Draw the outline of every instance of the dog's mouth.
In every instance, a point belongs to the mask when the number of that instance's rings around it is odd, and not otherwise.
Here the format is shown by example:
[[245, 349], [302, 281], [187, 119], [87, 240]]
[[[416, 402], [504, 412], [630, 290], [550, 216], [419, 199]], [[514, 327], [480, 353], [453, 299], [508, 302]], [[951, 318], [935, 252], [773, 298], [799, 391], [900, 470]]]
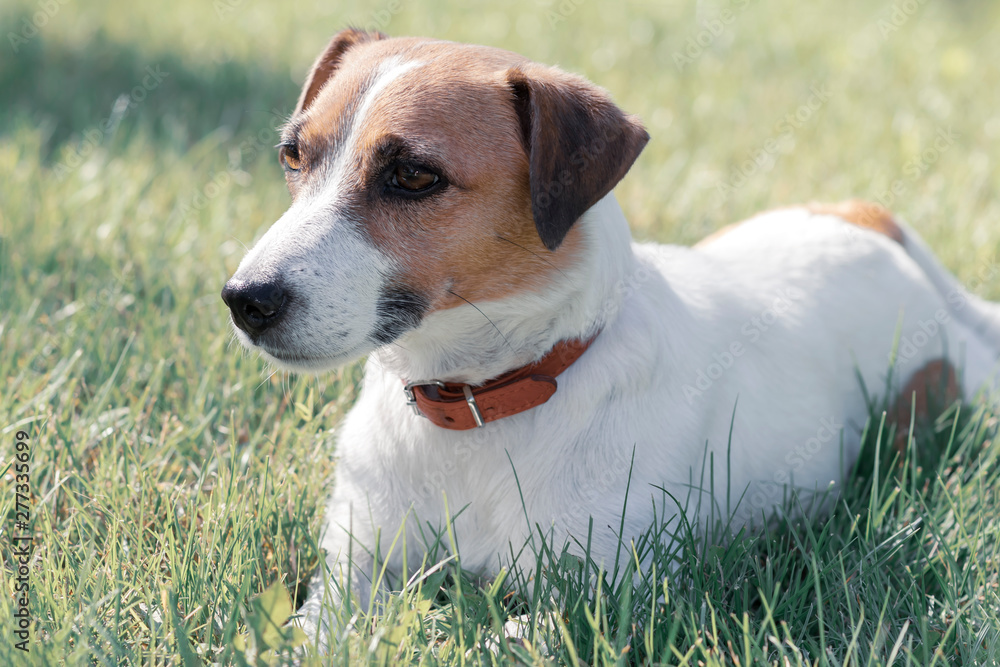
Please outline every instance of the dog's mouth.
[[319, 373], [331, 370], [341, 366], [350, 361], [355, 355], [339, 355], [335, 357], [303, 354], [283, 349], [276, 349], [270, 346], [256, 344], [252, 345], [266, 360], [284, 370], [309, 373]]
[[350, 352], [331, 355], [313, 351], [301, 351], [281, 340], [281, 336], [273, 335], [278, 332], [269, 332], [257, 335], [253, 335], [245, 331], [234, 322], [233, 330], [239, 343], [248, 350], [259, 353], [265, 360], [281, 369], [296, 372], [311, 372], [315, 373], [329, 370], [337, 367], [351, 360]]

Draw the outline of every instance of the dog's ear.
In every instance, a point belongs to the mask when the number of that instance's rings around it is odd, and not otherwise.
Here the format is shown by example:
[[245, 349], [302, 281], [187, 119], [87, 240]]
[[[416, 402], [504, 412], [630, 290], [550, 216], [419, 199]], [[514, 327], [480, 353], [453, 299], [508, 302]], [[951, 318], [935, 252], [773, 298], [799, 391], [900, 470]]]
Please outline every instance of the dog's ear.
[[558, 248], [574, 222], [587, 210], [607, 194], [625, 175], [649, 139], [649, 135], [636, 117], [626, 114], [613, 103], [606, 91], [581, 78], [556, 69], [531, 63], [520, 65], [507, 71], [506, 81], [513, 94], [513, 101], [528, 157], [532, 213], [539, 236], [549, 251]]
[[332, 39], [324, 51], [314, 63], [308, 76], [299, 98], [295, 114], [301, 113], [311, 104], [327, 81], [336, 70], [343, 56], [349, 49], [358, 44], [369, 41], [384, 39], [388, 37], [380, 32], [372, 32], [351, 28], [347, 28], [337, 33]]

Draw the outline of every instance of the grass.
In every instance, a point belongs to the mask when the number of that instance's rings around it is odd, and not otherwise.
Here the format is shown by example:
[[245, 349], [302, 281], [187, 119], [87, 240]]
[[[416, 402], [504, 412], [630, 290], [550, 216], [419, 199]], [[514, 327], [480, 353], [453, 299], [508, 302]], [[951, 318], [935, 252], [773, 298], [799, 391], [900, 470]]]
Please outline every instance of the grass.
[[[263, 375], [261, 364], [232, 346], [219, 290], [250, 242], [278, 217], [289, 202], [272, 149], [275, 125], [290, 111], [306, 68], [329, 36], [346, 23], [502, 46], [583, 74], [611, 90], [619, 104], [644, 118], [654, 139], [617, 193], [638, 238], [683, 243], [761, 209], [810, 199], [879, 198], [913, 223], [957, 275], [984, 297], [1000, 298], [995, 252], [1000, 246], [1000, 150], [998, 5], [968, 0], [871, 4], [769, 0], [688, 4], [523, 0], [495, 6], [451, 0], [369, 4], [326, 2], [299, 7], [231, 0], [135, 5], [116, 0], [70, 3], [11, 0], [0, 9], [0, 528], [0, 663], [17, 665], [234, 664], [272, 660], [295, 639], [274, 629], [316, 566], [323, 491], [334, 465], [332, 431], [350, 405], [359, 379], [357, 366], [317, 379]], [[451, 664], [991, 664], [1000, 654], [998, 452], [993, 415], [980, 405], [945, 408], [898, 460], [875, 405], [861, 462], [831, 515], [776, 520], [770, 530], [723, 541], [720, 530], [680, 530], [675, 550], [665, 553], [655, 528], [635, 549], [657, 566], [633, 578], [629, 562], [595, 579], [593, 565], [551, 544], [536, 555], [547, 576], [518, 584], [517, 573], [483, 583], [450, 561], [366, 616], [359, 612], [335, 662]], [[30, 436], [31, 653], [14, 649], [15, 443], [18, 429]], [[508, 618], [528, 618], [528, 640], [508, 641], [496, 632]]]

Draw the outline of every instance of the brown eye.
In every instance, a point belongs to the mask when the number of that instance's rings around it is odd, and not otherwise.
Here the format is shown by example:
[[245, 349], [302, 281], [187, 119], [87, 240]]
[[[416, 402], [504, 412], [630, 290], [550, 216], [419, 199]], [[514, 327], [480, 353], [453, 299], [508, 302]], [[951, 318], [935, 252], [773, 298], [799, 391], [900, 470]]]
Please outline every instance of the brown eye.
[[281, 145], [279, 149], [279, 158], [284, 168], [291, 171], [298, 171], [301, 167], [301, 161], [296, 147], [291, 145]]
[[429, 188], [439, 182], [439, 175], [418, 167], [414, 167], [403, 165], [398, 165], [393, 172], [392, 184], [403, 189], [415, 192]]

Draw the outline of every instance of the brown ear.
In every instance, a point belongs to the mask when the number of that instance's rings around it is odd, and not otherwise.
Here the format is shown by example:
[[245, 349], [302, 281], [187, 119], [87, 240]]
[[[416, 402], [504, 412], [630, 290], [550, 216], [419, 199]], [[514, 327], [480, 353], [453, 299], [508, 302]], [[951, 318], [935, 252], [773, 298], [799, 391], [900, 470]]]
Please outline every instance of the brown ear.
[[554, 68], [525, 63], [507, 71], [507, 83], [511, 89], [524, 143], [529, 157], [529, 174], [533, 216], [539, 236], [549, 251], [558, 248], [573, 223], [587, 210], [607, 194], [625, 175], [650, 138], [637, 118], [626, 114], [615, 105], [605, 91], [583, 79]]
[[386, 35], [378, 32], [370, 32], [351, 28], [347, 28], [337, 33], [332, 39], [325, 50], [314, 63], [301, 93], [296, 109], [296, 114], [301, 113], [311, 104], [324, 85], [337, 68], [342, 57], [351, 47], [364, 42], [382, 39], [386, 39]]

